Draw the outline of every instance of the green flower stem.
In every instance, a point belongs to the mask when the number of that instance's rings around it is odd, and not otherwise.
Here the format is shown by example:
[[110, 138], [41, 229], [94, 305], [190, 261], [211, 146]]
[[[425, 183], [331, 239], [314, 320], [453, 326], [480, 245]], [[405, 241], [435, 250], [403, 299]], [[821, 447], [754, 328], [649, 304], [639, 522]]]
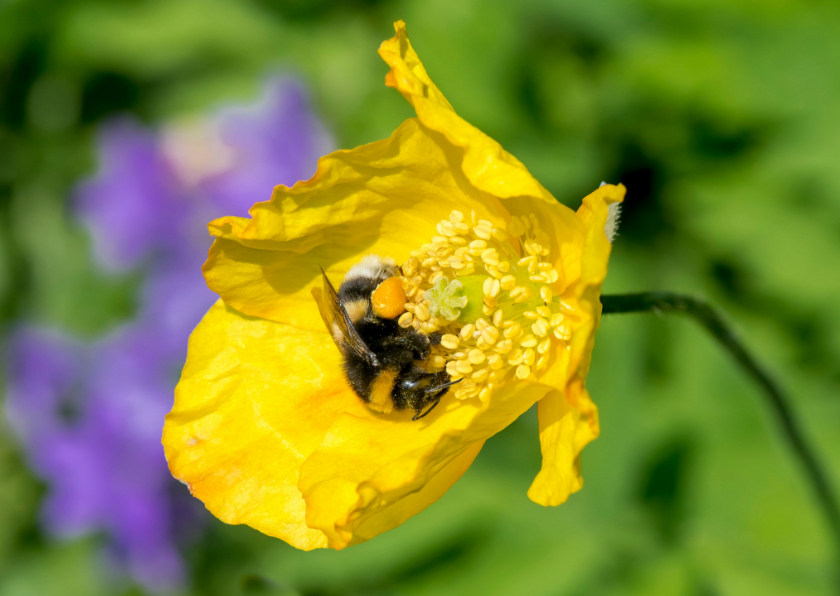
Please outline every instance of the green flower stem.
[[820, 463], [813, 448], [807, 439], [799, 421], [791, 406], [791, 401], [779, 385], [767, 372], [739, 340], [719, 312], [708, 304], [693, 297], [667, 292], [646, 293], [602, 296], [603, 314], [633, 313], [637, 312], [674, 313], [686, 315], [694, 319], [709, 331], [763, 390], [792, 451], [801, 463], [824, 512], [837, 547], [837, 556], [840, 557], [840, 507], [826, 472]]

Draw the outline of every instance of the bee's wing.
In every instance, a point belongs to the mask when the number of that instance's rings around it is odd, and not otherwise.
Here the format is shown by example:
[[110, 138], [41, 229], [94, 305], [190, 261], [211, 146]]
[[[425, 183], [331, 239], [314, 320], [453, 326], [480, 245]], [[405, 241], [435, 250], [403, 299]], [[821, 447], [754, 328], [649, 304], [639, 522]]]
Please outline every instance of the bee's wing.
[[[349, 349], [366, 360], [374, 367], [379, 365], [376, 355], [370, 350], [353, 325], [334, 288], [327, 277], [322, 267], [323, 291], [319, 299], [317, 300], [321, 316], [328, 330], [340, 349]], [[344, 344], [340, 343], [338, 337], [343, 339]]]

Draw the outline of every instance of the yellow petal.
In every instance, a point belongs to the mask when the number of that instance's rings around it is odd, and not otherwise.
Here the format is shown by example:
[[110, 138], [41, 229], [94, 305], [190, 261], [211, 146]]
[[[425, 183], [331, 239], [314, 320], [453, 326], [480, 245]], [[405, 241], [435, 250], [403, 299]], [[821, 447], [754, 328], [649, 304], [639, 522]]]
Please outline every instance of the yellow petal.
[[246, 316], [219, 301], [212, 307], [191, 336], [187, 362], [176, 390], [174, 407], [164, 423], [163, 442], [171, 473], [189, 486], [193, 495], [202, 500], [210, 511], [225, 523], [246, 524], [304, 550], [327, 546], [326, 535], [305, 525], [305, 503], [297, 487], [299, 468], [306, 457], [316, 450], [336, 417], [345, 412], [365, 409], [343, 380], [337, 350], [328, 334], [302, 331], [286, 325]]
[[579, 273], [576, 280], [569, 286], [563, 297], [574, 305], [580, 314], [580, 320], [573, 334], [569, 347], [568, 377], [563, 390], [553, 392], [541, 400], [538, 406], [541, 448], [543, 459], [541, 470], [528, 491], [529, 498], [543, 506], [558, 505], [566, 501], [569, 495], [582, 487], [583, 483], [580, 471], [579, 458], [582, 449], [599, 435], [598, 411], [585, 388], [585, 380], [590, 365], [595, 333], [599, 325], [601, 310], [600, 299], [601, 287], [606, 274], [611, 245], [604, 231], [610, 204], [622, 201], [625, 193], [624, 185], [605, 185], [586, 197], [577, 213], [584, 229], [583, 243], [580, 249]]
[[348, 414], [339, 418], [330, 430], [319, 449], [308, 458], [300, 471], [300, 489], [306, 501], [308, 525], [323, 531], [334, 548], [341, 548], [364, 540], [390, 529], [421, 510], [442, 494], [463, 472], [475, 456], [485, 440], [508, 425], [552, 389], [548, 385], [531, 382], [504, 385], [483, 405], [478, 399], [459, 401], [448, 395], [428, 417], [411, 424], [407, 415]]
[[403, 123], [389, 139], [346, 151], [338, 151], [320, 159], [316, 176], [291, 188], [277, 186], [269, 202], [257, 203], [250, 211], [252, 218], [225, 217], [210, 223], [210, 232], [217, 237], [203, 270], [208, 284], [228, 304], [245, 313], [315, 331], [324, 329], [310, 291], [320, 285], [319, 265], [324, 268], [337, 285], [347, 270], [365, 254], [388, 256], [400, 263], [435, 234], [435, 225], [456, 209], [466, 213], [475, 210], [477, 217], [502, 225], [509, 216], [499, 201], [466, 184], [460, 168], [460, 150], [450, 145], [444, 138], [411, 119]]
[[412, 104], [420, 121], [426, 126], [444, 136], [452, 145], [463, 149], [462, 169], [474, 187], [501, 199], [525, 196], [535, 197], [555, 204], [555, 200], [545, 188], [534, 179], [522, 163], [502, 148], [500, 144], [458, 116], [443, 95], [431, 81], [409, 41], [403, 20], [394, 24], [396, 35], [380, 45], [379, 54], [392, 69], [386, 77], [386, 85], [396, 88]]

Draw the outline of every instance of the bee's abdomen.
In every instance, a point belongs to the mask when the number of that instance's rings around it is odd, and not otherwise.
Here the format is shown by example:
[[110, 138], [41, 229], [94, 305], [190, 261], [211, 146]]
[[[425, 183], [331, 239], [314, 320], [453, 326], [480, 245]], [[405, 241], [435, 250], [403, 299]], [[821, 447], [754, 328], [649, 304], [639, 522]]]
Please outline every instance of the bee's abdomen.
[[339, 299], [342, 305], [345, 309], [351, 321], [355, 326], [367, 316], [371, 309], [371, 294], [376, 289], [377, 282], [368, 278], [359, 277], [344, 282], [340, 287], [338, 293]]

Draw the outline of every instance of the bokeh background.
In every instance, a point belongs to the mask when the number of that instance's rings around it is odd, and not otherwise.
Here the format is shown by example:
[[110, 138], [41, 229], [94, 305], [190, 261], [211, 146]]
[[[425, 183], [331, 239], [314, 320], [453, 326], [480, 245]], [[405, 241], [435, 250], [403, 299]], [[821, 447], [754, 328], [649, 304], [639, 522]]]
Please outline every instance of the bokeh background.
[[220, 214], [243, 214], [251, 203], [269, 198], [272, 185], [310, 177], [319, 153], [385, 138], [412, 111], [383, 81], [387, 69], [375, 51], [401, 17], [426, 68], [459, 113], [514, 153], [559, 200], [573, 207], [603, 180], [625, 183], [629, 191], [605, 291], [677, 290], [699, 294], [722, 306], [742, 336], [786, 387], [836, 486], [840, 483], [840, 13], [835, 2], [781, 0], [573, 1], [409, 0], [3, 0], [0, 4], [0, 330], [2, 334], [4, 403], [0, 434], [0, 596], [276, 593], [306, 596], [397, 594], [662, 595], [820, 595], [837, 593], [832, 578], [833, 547], [821, 512], [760, 393], [706, 335], [689, 321], [650, 315], [608, 316], [598, 334], [588, 386], [601, 411], [602, 436], [583, 452], [584, 489], [558, 509], [542, 509], [525, 497], [540, 460], [535, 411], [490, 440], [466, 476], [435, 505], [388, 534], [342, 552], [301, 552], [246, 527], [227, 526], [210, 517], [166, 472], [158, 435], [185, 352], [185, 337], [212, 299], [198, 271], [209, 243], [203, 223]]

